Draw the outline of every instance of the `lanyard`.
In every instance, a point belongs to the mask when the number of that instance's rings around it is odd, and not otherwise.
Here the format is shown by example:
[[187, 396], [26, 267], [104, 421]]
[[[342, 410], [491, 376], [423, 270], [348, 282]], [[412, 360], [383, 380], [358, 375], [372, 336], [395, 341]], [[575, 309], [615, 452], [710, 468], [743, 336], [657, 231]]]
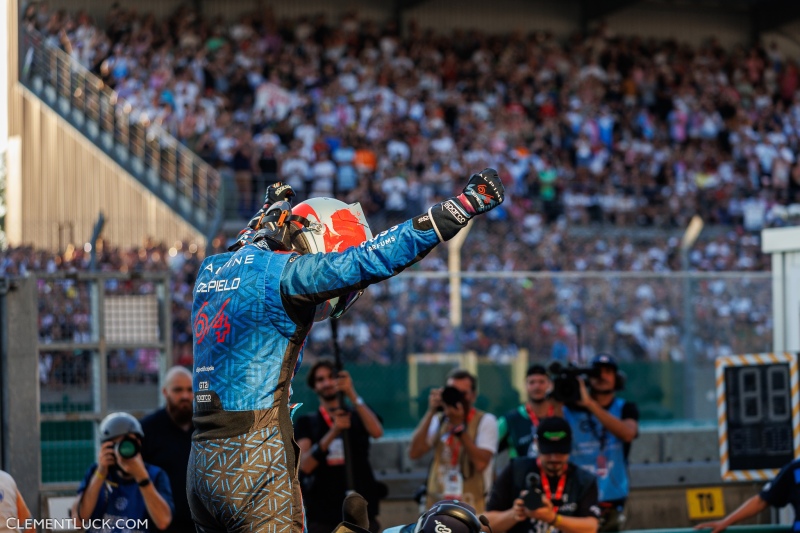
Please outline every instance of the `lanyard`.
[[597, 424], [592, 413], [587, 413], [587, 422], [592, 434], [597, 440], [599, 444], [600, 449], [600, 453], [604, 453], [605, 451], [608, 438], [608, 432], [606, 427], [601, 425], [603, 427], [598, 433]]
[[326, 423], [329, 428], [333, 426], [333, 420], [330, 415], [324, 408], [325, 407], [319, 406], [319, 410], [323, 419]]
[[[525, 407], [532, 424], [536, 428], [538, 428], [539, 422], [539, 418], [533, 410], [532, 406], [526, 402]], [[547, 411], [547, 417], [552, 417], [554, 414], [554, 409], [552, 404], [549, 404]]]
[[[541, 460], [537, 458], [537, 464], [540, 469], [542, 487], [545, 494], [550, 501], [554, 503], [557, 501], [561, 502], [565, 488], [566, 480], [566, 472], [561, 475], [558, 482], [555, 495], [553, 496], [551, 491], [549, 479], [541, 464]], [[554, 511], [558, 512], [558, 506], [554, 506]]]
[[[450, 459], [451, 466], [456, 466], [458, 462], [460, 450], [460, 444], [459, 439], [455, 438], [454, 434], [450, 432], [447, 438], [446, 443], [451, 449], [451, 461]], [[465, 432], [467, 426], [475, 415], [475, 409], [473, 406], [468, 413], [464, 424], [465, 426]]]

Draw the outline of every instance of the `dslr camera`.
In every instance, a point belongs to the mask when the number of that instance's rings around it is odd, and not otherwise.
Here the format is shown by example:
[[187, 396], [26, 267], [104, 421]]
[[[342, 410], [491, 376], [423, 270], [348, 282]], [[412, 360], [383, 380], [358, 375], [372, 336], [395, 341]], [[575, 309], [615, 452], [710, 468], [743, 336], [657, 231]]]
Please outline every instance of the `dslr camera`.
[[581, 399], [579, 379], [598, 375], [598, 370], [593, 367], [579, 367], [572, 364], [564, 366], [557, 362], [552, 362], [548, 369], [553, 383], [553, 388], [551, 396], [557, 401], [568, 405], [577, 403]]
[[543, 506], [544, 504], [542, 500], [543, 492], [541, 485], [541, 480], [540, 475], [534, 472], [530, 472], [526, 477], [525, 482], [527, 493], [523, 498], [525, 507], [529, 510], [535, 510]]
[[123, 459], [129, 459], [134, 457], [140, 453], [141, 447], [137, 440], [129, 437], [125, 437], [114, 444], [114, 449]]
[[441, 398], [442, 402], [446, 405], [451, 407], [455, 407], [458, 403], [464, 405], [465, 401], [463, 392], [456, 388], [451, 386], [446, 386], [442, 389]]

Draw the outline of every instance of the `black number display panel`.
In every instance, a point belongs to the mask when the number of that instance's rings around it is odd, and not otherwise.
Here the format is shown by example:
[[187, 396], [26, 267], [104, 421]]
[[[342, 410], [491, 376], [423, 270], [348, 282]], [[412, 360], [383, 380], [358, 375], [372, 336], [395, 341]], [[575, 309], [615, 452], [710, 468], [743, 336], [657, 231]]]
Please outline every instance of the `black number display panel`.
[[790, 367], [788, 363], [726, 367], [724, 371], [729, 463], [729, 470], [755, 470], [780, 468], [793, 459], [793, 435]]

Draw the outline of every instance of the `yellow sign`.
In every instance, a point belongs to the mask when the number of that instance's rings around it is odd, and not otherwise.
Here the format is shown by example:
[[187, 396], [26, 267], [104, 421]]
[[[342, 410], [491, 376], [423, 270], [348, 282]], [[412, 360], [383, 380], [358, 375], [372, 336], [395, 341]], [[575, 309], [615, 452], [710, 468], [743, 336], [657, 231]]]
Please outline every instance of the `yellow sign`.
[[690, 489], [686, 490], [686, 497], [689, 520], [695, 520], [723, 517], [725, 513], [724, 501], [722, 488], [718, 487], [708, 487], [706, 488]]

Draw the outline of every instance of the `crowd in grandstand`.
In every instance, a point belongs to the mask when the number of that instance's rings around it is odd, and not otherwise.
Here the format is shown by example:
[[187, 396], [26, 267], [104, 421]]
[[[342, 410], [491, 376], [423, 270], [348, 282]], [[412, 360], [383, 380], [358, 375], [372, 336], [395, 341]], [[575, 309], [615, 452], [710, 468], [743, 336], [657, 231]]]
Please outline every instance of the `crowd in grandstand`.
[[[402, 276], [379, 287], [371, 287], [339, 324], [342, 356], [349, 362], [384, 364], [403, 361], [409, 353], [459, 351], [467, 348], [500, 362], [508, 362], [521, 347], [538, 356], [574, 361], [578, 354], [576, 323], [582, 324], [582, 356], [588, 359], [595, 350], [612, 350], [624, 361], [681, 361], [684, 357], [682, 280], [664, 276], [675, 264], [676, 248], [657, 242], [644, 246], [623, 240], [571, 238], [556, 232], [530, 253], [539, 259], [526, 262], [528, 246], [517, 246], [507, 258], [480, 247], [482, 231], [493, 231], [491, 227], [476, 228], [468, 238], [463, 268], [475, 278], [466, 277], [462, 288], [464, 314], [462, 332], [455, 332], [449, 322], [450, 309], [448, 279]], [[693, 347], [700, 360], [709, 362], [718, 355], [768, 350], [771, 337], [771, 286], [768, 278], [751, 279], [744, 271], [769, 268], [758, 249], [756, 236], [734, 236], [701, 242], [693, 252], [695, 270], [742, 270], [742, 276], [704, 279], [692, 281]], [[177, 363], [190, 366], [192, 342], [191, 309], [193, 283], [204, 251], [180, 244], [171, 249], [163, 244], [148, 243], [137, 249], [123, 250], [105, 245], [98, 250], [97, 267], [100, 272], [135, 272], [165, 270], [170, 272], [173, 353]], [[88, 283], [70, 278], [39, 281], [39, 337], [42, 344], [61, 341], [90, 342], [92, 325]], [[70, 249], [58, 255], [29, 248], [12, 248], [0, 253], [0, 275], [22, 275], [38, 272], [88, 271], [89, 255], [82, 248]], [[110, 378], [117, 380], [153, 380], [158, 370], [153, 350], [115, 350], [108, 359]], [[84, 383], [88, 370], [88, 352], [46, 353], [42, 360], [42, 381]], [[331, 354], [330, 328], [324, 322], [315, 326], [307, 343], [308, 357]], [[156, 284], [142, 280], [124, 282], [110, 280], [104, 283], [106, 294], [152, 294]], [[426, 261], [427, 275], [446, 272], [446, 252], [437, 251]], [[501, 278], [504, 273], [528, 269], [527, 264], [557, 277]], [[558, 277], [559, 272], [579, 270], [622, 271], [620, 276], [606, 277], [589, 273], [580, 278]], [[728, 259], [742, 242], [754, 263], [746, 269]], [[653, 271], [653, 277], [625, 277], [625, 271]], [[480, 277], [480, 269], [499, 272], [495, 277]]]
[[604, 222], [624, 226], [682, 227], [697, 212], [708, 222], [760, 228], [767, 218], [800, 217], [800, 167], [795, 158], [800, 128], [800, 105], [796, 98], [800, 76], [798, 65], [774, 47], [724, 49], [713, 40], [702, 46], [608, 35], [602, 26], [595, 33], [562, 41], [547, 33], [488, 35], [479, 31], [458, 31], [448, 36], [410, 24], [402, 36], [393, 22], [380, 25], [350, 13], [335, 22], [320, 16], [277, 21], [269, 9], [243, 15], [236, 21], [209, 20], [185, 5], [164, 21], [115, 4], [100, 25], [84, 13], [50, 12], [31, 5], [24, 20], [105, 80], [134, 109], [135, 116], [158, 124], [214, 165], [232, 173], [238, 186], [243, 217], [253, 209], [253, 174], [278, 174], [304, 196], [331, 195], [356, 199], [400, 216], [453, 192], [453, 178], [473, 168], [497, 167], [512, 187], [506, 214], [518, 220], [539, 211], [549, 223], [563, 215], [572, 223]]
[[[701, 241], [689, 254], [689, 269], [700, 271], [762, 271], [770, 269], [754, 230], [800, 220], [800, 163], [795, 158], [800, 142], [800, 68], [773, 46], [725, 49], [713, 40], [702, 46], [609, 35], [603, 27], [591, 34], [562, 40], [547, 33], [489, 35], [473, 30], [444, 35], [410, 23], [401, 35], [394, 23], [377, 24], [350, 13], [334, 22], [321, 15], [280, 21], [268, 10], [245, 14], [232, 23], [207, 19], [185, 5], [164, 21], [115, 5], [100, 22], [84, 13], [50, 12], [42, 3], [26, 9], [23, 22], [103, 78], [135, 110], [133, 116], [163, 128], [237, 182], [241, 217], [250, 216], [261, 193], [253, 185], [272, 178], [290, 182], [301, 198], [327, 194], [362, 203], [375, 231], [414, 214], [440, 197], [450, 196], [467, 172], [487, 166], [498, 168], [509, 191], [508, 200], [470, 234], [462, 254], [464, 271], [625, 271], [662, 273], [683, 269], [677, 237], [629, 237], [613, 228], [653, 227], [677, 233], [694, 213], [723, 230]], [[555, 358], [574, 358], [577, 351], [575, 323], [581, 323], [585, 357], [594, 346], [613, 350], [624, 360], [683, 360], [681, 280], [638, 279], [615, 280], [467, 279], [464, 285], [465, 314], [462, 332], [449, 327], [448, 280], [400, 278], [370, 289], [341, 323], [342, 350], [350, 360], [383, 363], [402, 360], [408, 353], [470, 349], [502, 361], [518, 348]], [[770, 333], [768, 284], [756, 292], [745, 277], [696, 282], [692, 287], [696, 330], [694, 352], [702, 358], [767, 349]], [[181, 363], [191, 361], [191, 289], [202, 252], [151, 244], [136, 250], [103, 249], [99, 270], [171, 269], [174, 352]], [[84, 316], [85, 291], [59, 284], [62, 296], [42, 303], [42, 341], [80, 336], [79, 325], [64, 325], [65, 316]], [[56, 256], [26, 248], [4, 252], [4, 271], [85, 269], [88, 261], [82, 249]], [[307, 345], [310, 355], [329, 352], [328, 328], [316, 326]], [[418, 269], [446, 272], [446, 256], [440, 251]], [[487, 230], [507, 235], [502, 245], [490, 250], [481, 247]], [[121, 354], [116, 365], [139, 365], [137, 355]], [[594, 225], [613, 230], [603, 234], [571, 230]]]

